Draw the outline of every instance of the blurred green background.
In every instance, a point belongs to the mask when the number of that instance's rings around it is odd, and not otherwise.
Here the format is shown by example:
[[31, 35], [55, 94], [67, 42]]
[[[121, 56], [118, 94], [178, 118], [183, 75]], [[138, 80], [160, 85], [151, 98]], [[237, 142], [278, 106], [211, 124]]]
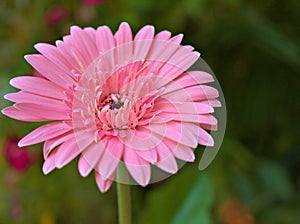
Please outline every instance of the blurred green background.
[[[136, 186], [132, 186], [133, 219], [134, 223], [208, 224], [212, 223], [235, 224], [261, 223], [268, 224], [291, 224], [300, 223], [300, 86], [300, 4], [298, 0], [268, 0], [264, 1], [252, 0], [152, 0], [113, 0], [91, 5], [79, 0], [51, 0], [47, 1], [33, 0], [0, 0], [0, 96], [15, 90], [8, 83], [10, 78], [19, 75], [30, 75], [32, 70], [22, 57], [26, 54], [35, 52], [33, 45], [39, 42], [47, 42], [51, 43], [68, 33], [70, 25], [91, 26], [108, 25], [115, 32], [121, 21], [127, 21], [135, 33], [142, 25], [153, 24], [157, 32], [166, 29], [174, 34], [185, 33], [184, 43], [194, 46], [214, 71], [223, 89], [227, 105], [227, 129], [224, 142], [217, 157], [205, 171], [197, 170], [203, 148], [196, 149], [198, 160], [192, 164], [187, 164], [176, 174], [166, 180], [144, 188]], [[66, 223], [117, 223], [117, 206], [115, 185], [105, 194], [99, 193], [92, 174], [86, 180], [78, 174], [76, 160], [61, 170], [56, 170], [47, 176], [42, 175], [42, 144], [28, 148], [33, 163], [25, 172], [18, 172], [11, 167], [1, 152], [0, 163], [0, 223], [39, 223], [43, 224]], [[0, 114], [0, 141], [1, 151], [5, 151], [6, 143], [13, 136], [21, 137], [38, 125], [15, 121]], [[0, 109], [11, 103], [0, 99]]]

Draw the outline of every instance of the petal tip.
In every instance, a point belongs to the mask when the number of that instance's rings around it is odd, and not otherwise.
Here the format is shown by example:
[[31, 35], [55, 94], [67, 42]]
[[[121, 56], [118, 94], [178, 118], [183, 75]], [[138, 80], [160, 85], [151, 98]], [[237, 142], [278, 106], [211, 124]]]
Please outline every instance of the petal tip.
[[75, 25], [74, 25], [70, 27], [70, 30], [71, 36], [74, 31], [76, 32], [78, 30], [82, 30], [79, 26]]
[[52, 170], [51, 170], [44, 168], [42, 170], [44, 175], [48, 175]]
[[15, 78], [12, 78], [9, 82], [10, 85], [13, 86], [14, 86], [16, 76]]
[[81, 170], [79, 170], [79, 174], [83, 177], [84, 177], [84, 178], [88, 176], [89, 173], [88, 172], [84, 172]]
[[1, 110], [1, 113], [6, 116], [8, 115], [6, 113], [7, 109], [8, 108], [5, 108]]
[[43, 43], [38, 43], [34, 45], [34, 48], [38, 50], [38, 49], [44, 45]]
[[[10, 93], [6, 94], [2, 97], [6, 100], [9, 100], [10, 101], [9, 97]], [[1, 110], [1, 112], [2, 112], [2, 111]]]
[[53, 171], [55, 168], [52, 163], [46, 160], [43, 165], [42, 170], [43, 174], [46, 175]]
[[17, 145], [19, 146], [17, 147], [24, 147], [25, 145], [23, 142], [19, 141]]
[[81, 176], [83, 177], [87, 177], [89, 174], [93, 169], [87, 162], [84, 157], [81, 156], [78, 161], [78, 170]]
[[195, 57], [199, 58], [201, 55], [198, 51], [194, 51], [193, 53], [195, 56]]
[[97, 185], [100, 191], [103, 193], [107, 192], [110, 188], [112, 184], [112, 180], [108, 179], [103, 179], [103, 177], [97, 172], [95, 172], [95, 177]]
[[24, 55], [24, 58], [27, 62], [28, 60], [29, 59], [31, 55], [30, 54], [28, 55]]
[[123, 26], [130, 27], [130, 26], [127, 22], [123, 21], [125, 22], [121, 22], [119, 27]]

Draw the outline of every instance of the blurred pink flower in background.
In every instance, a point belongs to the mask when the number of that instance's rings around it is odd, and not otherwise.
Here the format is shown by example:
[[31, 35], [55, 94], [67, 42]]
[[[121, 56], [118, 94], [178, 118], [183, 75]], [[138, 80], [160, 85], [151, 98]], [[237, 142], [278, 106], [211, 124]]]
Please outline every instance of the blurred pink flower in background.
[[57, 168], [61, 168], [80, 155], [78, 166], [80, 174], [85, 177], [93, 170], [99, 189], [103, 192], [107, 191], [115, 178], [117, 168], [121, 162], [133, 178], [139, 185], [146, 186], [151, 180], [151, 166], [155, 166], [167, 173], [174, 174], [179, 169], [176, 159], [191, 162], [195, 159], [193, 149], [199, 144], [207, 146], [214, 146], [214, 141], [207, 130], [217, 130], [217, 120], [212, 114], [215, 106], [219, 108], [218, 91], [214, 88], [202, 84], [215, 81], [210, 74], [202, 71], [187, 71], [201, 56], [193, 47], [180, 45], [183, 35], [171, 36], [170, 31], [162, 31], [155, 35], [154, 26], [145, 26], [133, 37], [130, 26], [126, 23], [122, 23], [114, 35], [107, 26], [102, 26], [97, 29], [89, 28], [82, 29], [76, 26], [71, 27], [71, 34], [56, 42], [56, 46], [41, 43], [34, 46], [41, 54], [27, 55], [26, 59], [43, 77], [26, 76], [13, 78], [9, 83], [22, 91], [5, 95], [5, 98], [16, 103], [1, 112], [14, 119], [33, 122], [44, 121], [55, 121], [41, 126], [30, 133], [19, 142], [19, 146], [26, 146], [45, 141], [43, 150], [45, 160], [42, 171], [46, 174]]
[[82, 1], [84, 4], [93, 6], [99, 4], [104, 3], [110, 1], [108, 0], [82, 0]]
[[6, 138], [3, 147], [4, 152], [3, 150], [4, 157], [7, 162], [11, 168], [19, 172], [26, 172], [28, 168], [32, 165], [33, 161], [33, 159], [29, 152], [28, 152], [24, 146], [24, 148], [18, 147], [18, 143], [20, 139], [14, 136], [13, 136]]
[[19, 185], [19, 181], [22, 176], [25, 175], [29, 168], [35, 163], [40, 160], [37, 154], [31, 151], [27, 151], [29, 150], [25, 147], [21, 147], [18, 146], [19, 138], [15, 136], [9, 136], [4, 139], [2, 154], [9, 168], [5, 174], [3, 179], [5, 184], [9, 190], [8, 195], [9, 199], [9, 204], [6, 205], [9, 207], [10, 217], [19, 222], [21, 218], [22, 218], [24, 214], [24, 210], [21, 201], [22, 194], [21, 194], [19, 189], [23, 187]]
[[68, 10], [65, 7], [61, 6], [57, 6], [59, 5], [55, 6], [54, 6], [47, 10], [45, 17], [45, 21], [48, 27], [51, 28], [52, 28], [58, 25], [62, 22], [66, 20], [69, 16], [70, 14]]

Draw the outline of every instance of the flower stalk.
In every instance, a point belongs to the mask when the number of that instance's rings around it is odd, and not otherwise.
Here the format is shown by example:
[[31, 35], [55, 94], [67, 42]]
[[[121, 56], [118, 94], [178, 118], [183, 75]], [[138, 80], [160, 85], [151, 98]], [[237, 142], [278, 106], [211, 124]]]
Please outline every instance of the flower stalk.
[[[131, 206], [130, 189], [130, 185], [121, 183], [118, 180], [117, 184], [117, 188], [118, 206], [118, 214], [119, 224], [131, 224]], [[118, 174], [120, 174], [120, 169], [118, 169]]]

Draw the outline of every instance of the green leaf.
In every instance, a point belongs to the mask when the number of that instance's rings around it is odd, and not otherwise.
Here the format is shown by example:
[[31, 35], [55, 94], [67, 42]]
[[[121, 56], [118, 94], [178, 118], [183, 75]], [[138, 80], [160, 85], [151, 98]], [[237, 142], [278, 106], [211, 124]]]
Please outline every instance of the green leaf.
[[193, 188], [193, 183], [199, 172], [196, 166], [198, 164], [186, 164], [183, 169], [180, 170], [179, 173], [168, 178], [166, 181], [158, 183], [158, 186], [147, 193], [147, 199], [145, 203], [146, 205], [143, 210], [138, 211], [139, 216], [136, 223], [150, 224], [154, 223], [159, 224], [171, 223], [174, 214], [184, 201], [186, 196], [191, 188]]
[[292, 197], [293, 191], [291, 181], [289, 176], [285, 169], [278, 163], [274, 161], [263, 161], [258, 168], [258, 174], [261, 180], [261, 185], [264, 191], [268, 192], [269, 195], [275, 196], [279, 197], [283, 199], [288, 199], [291, 195]]
[[282, 32], [272, 23], [266, 19], [256, 13], [256, 12], [250, 10], [245, 13], [246, 21], [249, 25], [252, 37], [257, 41], [261, 48], [266, 50], [270, 54], [274, 57], [292, 67], [293, 68], [300, 68], [300, 63], [299, 59], [300, 55], [300, 48], [296, 41], [291, 38], [287, 36]]
[[207, 224], [212, 223], [211, 214], [211, 208], [213, 200], [213, 188], [212, 183], [209, 177], [205, 172], [201, 172], [198, 178], [192, 188], [189, 192], [186, 198], [182, 203], [180, 207], [177, 211], [172, 221], [173, 224], [179, 224], [184, 223], [195, 224], [199, 223], [203, 224]]

